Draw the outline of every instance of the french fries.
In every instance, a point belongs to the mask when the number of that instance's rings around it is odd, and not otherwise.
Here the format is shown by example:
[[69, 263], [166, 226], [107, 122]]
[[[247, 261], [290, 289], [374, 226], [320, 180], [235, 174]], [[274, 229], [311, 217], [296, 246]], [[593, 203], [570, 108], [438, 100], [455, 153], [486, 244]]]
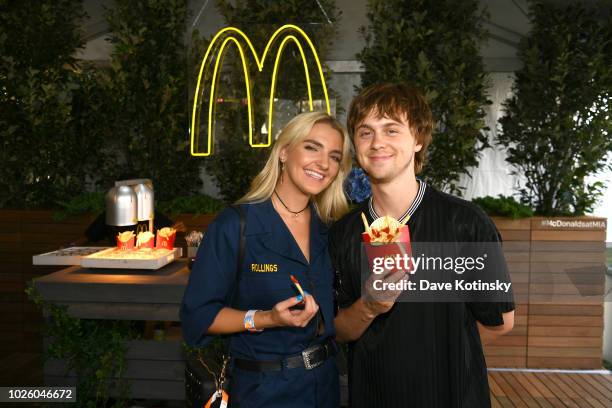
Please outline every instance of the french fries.
[[140, 248], [141, 247], [147, 247], [152, 248], [153, 246], [153, 242], [154, 234], [149, 231], [143, 231], [138, 234], [137, 237], [136, 243], [136, 247]]
[[118, 233], [117, 238], [120, 241], [124, 243], [125, 243], [134, 238], [134, 236], [135, 236], [133, 231], [123, 231], [125, 232]]
[[[404, 225], [392, 217], [387, 215], [377, 219], [367, 228], [365, 233], [368, 234], [370, 243], [388, 243], [399, 242], [400, 228]], [[364, 224], [367, 225], [367, 221], [362, 212]]]
[[158, 235], [162, 237], [167, 238], [176, 233], [176, 229], [169, 227], [166, 227], [159, 229], [157, 232]]

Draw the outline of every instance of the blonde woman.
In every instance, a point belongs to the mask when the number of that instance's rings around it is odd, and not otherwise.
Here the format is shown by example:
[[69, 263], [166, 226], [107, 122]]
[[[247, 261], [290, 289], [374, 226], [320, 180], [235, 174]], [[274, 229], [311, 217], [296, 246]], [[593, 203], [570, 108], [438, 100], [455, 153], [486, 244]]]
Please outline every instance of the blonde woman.
[[239, 250], [240, 220], [239, 212], [232, 209], [224, 210], [209, 227], [198, 253], [183, 300], [181, 315], [184, 337], [189, 344], [203, 345], [215, 334], [230, 334], [231, 374], [230, 405], [244, 407], [337, 407], [339, 403], [338, 375], [335, 361], [333, 293], [333, 273], [327, 249], [327, 224], [340, 218], [349, 208], [341, 185], [350, 168], [350, 142], [343, 127], [333, 117], [321, 112], [299, 114], [286, 125], [272, 149], [266, 165], [253, 181], [250, 191], [237, 203], [245, 221], [243, 262], [236, 266]]

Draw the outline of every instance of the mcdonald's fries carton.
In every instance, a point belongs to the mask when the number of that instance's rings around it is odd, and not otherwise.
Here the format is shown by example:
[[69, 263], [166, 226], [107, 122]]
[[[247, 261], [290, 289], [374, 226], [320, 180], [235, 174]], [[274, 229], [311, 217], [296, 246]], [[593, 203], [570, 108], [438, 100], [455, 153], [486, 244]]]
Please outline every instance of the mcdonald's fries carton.
[[153, 233], [149, 231], [145, 231], [139, 233], [136, 240], [136, 247], [139, 248], [147, 248], [152, 249], [154, 246], [154, 237], [155, 237]]
[[126, 232], [122, 232], [117, 235], [117, 249], [122, 250], [127, 250], [134, 249], [135, 245], [135, 236], [133, 231], [124, 231]]
[[164, 227], [157, 231], [156, 242], [156, 248], [162, 248], [173, 249], [176, 235], [176, 229], [168, 227]]
[[[412, 255], [409, 230], [407, 226], [390, 216], [384, 216], [376, 219], [369, 227], [364, 215], [363, 218], [366, 230], [362, 235], [362, 241], [364, 244], [369, 265], [371, 271], [373, 269], [375, 258], [395, 258], [399, 256], [406, 259], [406, 264], [408, 267], [402, 270], [408, 271], [412, 270]], [[394, 272], [398, 269], [390, 269], [389, 272]]]

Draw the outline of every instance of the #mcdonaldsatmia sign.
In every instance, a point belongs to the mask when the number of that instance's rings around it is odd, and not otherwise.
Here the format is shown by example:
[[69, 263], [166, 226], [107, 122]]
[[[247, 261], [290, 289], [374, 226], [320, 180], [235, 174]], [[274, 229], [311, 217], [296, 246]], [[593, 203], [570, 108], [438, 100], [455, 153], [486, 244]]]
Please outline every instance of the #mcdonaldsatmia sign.
[[[315, 62], [314, 72], [319, 75], [328, 115], [331, 111], [328, 94], [321, 64], [315, 48], [312, 42], [305, 32], [297, 26], [288, 24], [281, 27], [273, 33], [268, 42], [260, 59], [247, 35], [237, 28], [229, 27], [220, 30], [213, 38], [205, 54], [200, 67], [193, 105], [191, 132], [191, 156], [209, 156], [212, 152], [212, 140], [215, 128], [214, 121], [216, 96], [218, 85], [220, 67], [228, 45], [235, 45], [241, 60], [245, 82], [249, 129], [249, 142], [252, 147], [258, 148], [269, 147], [272, 140], [274, 97], [279, 64], [284, 48], [291, 40], [296, 46], [302, 59], [308, 94], [309, 110], [313, 111], [313, 97], [311, 83], [311, 68], [308, 63], [306, 53], [310, 54]], [[267, 143], [254, 143], [253, 139], [254, 119], [254, 110], [250, 76], [248, 67], [249, 61], [255, 61], [259, 72], [263, 70], [265, 61], [273, 48], [279, 42], [275, 57], [270, 87], [268, 115], [268, 130]], [[209, 94], [209, 100], [207, 114], [207, 141], [205, 151], [199, 151], [199, 127], [203, 96]], [[208, 84], [202, 82], [203, 78], [211, 78]], [[212, 75], [209, 75], [212, 68]]]

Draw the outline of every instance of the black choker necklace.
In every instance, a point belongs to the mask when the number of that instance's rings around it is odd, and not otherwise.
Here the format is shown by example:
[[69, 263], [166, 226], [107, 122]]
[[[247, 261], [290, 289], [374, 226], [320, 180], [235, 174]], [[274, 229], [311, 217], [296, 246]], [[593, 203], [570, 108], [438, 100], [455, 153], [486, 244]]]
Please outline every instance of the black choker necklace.
[[276, 190], [274, 190], [274, 193], [280, 202], [284, 207], [286, 210], [293, 214], [293, 217], [298, 217], [300, 213], [301, 213], [306, 210], [309, 206], [309, 203], [307, 203], [305, 207], [301, 210], [296, 212], [297, 211], [293, 211], [287, 207], [287, 206], [280, 197]]

